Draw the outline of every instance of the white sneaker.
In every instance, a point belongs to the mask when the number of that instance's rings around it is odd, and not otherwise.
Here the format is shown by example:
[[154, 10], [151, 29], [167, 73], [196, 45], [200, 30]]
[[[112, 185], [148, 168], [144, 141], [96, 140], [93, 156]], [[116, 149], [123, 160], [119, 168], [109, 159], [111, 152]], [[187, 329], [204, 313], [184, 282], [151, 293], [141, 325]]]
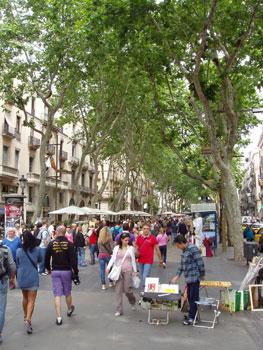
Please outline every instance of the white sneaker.
[[121, 314], [118, 310], [115, 314], [116, 317], [121, 316]]
[[131, 309], [134, 310], [135, 310], [135, 304], [131, 304]]
[[107, 288], [105, 284], [102, 285], [102, 290], [106, 290]]

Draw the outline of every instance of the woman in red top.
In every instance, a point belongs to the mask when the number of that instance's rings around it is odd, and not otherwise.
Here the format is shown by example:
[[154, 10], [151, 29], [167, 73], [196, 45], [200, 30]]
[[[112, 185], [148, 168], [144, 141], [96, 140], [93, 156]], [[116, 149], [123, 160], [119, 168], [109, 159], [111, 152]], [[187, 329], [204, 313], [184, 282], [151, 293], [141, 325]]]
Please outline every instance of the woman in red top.
[[89, 244], [90, 256], [91, 260], [90, 265], [96, 264], [95, 263], [95, 254], [97, 250], [97, 239], [96, 232], [93, 228], [91, 235], [89, 237]]

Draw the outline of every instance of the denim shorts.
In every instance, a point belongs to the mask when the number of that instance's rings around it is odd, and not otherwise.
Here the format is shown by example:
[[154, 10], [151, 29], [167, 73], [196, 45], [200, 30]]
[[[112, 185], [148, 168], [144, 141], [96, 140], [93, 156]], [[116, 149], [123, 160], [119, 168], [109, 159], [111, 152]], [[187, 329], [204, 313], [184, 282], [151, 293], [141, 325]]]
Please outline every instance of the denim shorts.
[[72, 287], [72, 282], [71, 278], [72, 272], [69, 270], [56, 270], [51, 272], [52, 283], [53, 293], [55, 297], [64, 295], [68, 297], [71, 293]]

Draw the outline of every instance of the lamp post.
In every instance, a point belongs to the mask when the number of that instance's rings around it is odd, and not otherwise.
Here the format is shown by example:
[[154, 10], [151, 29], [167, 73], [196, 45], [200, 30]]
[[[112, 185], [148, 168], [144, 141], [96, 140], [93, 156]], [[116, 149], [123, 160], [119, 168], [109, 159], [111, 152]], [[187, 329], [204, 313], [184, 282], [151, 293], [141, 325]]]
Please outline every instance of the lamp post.
[[[24, 192], [26, 184], [27, 180], [28, 181], [24, 176], [25, 175], [21, 175], [21, 179], [20, 177], [19, 181], [22, 193], [22, 196], [24, 196]], [[24, 199], [23, 197], [22, 212], [22, 219], [24, 223]]]

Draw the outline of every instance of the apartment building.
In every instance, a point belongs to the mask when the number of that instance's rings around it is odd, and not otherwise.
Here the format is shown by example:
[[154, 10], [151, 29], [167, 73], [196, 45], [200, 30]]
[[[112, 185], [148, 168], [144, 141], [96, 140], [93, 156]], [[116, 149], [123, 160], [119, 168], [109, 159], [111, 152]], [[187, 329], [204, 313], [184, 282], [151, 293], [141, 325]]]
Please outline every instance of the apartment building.
[[[4, 222], [5, 204], [2, 195], [16, 193], [21, 194], [21, 189], [19, 185], [19, 180], [22, 176], [27, 180], [25, 185], [24, 218], [27, 223], [33, 223], [35, 219], [36, 202], [40, 181], [40, 162], [39, 151], [42, 135], [31, 128], [23, 125], [25, 118], [24, 114], [11, 103], [2, 103], [3, 108], [0, 112], [1, 129], [0, 142], [0, 223]], [[75, 141], [74, 137], [77, 133], [80, 126], [72, 124], [68, 124], [62, 128], [54, 123], [49, 143], [46, 148], [46, 192], [42, 207], [42, 217], [47, 217], [50, 211], [72, 205], [81, 206], [90, 206], [95, 186], [101, 187], [103, 173], [99, 171], [98, 182], [94, 183], [95, 166], [91, 157], [86, 155], [78, 185], [80, 190], [81, 198], [77, 204], [74, 183], [77, 168], [81, 159], [82, 145]], [[139, 175], [133, 185], [126, 186], [125, 193], [121, 209], [130, 209], [141, 210], [145, 209], [149, 188], [149, 184], [143, 175]], [[122, 168], [115, 164], [110, 171], [109, 181], [101, 198], [95, 206], [102, 209], [109, 209], [122, 183], [124, 172]], [[33, 98], [28, 101], [26, 109], [35, 129], [45, 131], [48, 115], [47, 110], [40, 99]], [[104, 176], [107, 177], [108, 165], [105, 161], [104, 168]], [[59, 216], [58, 221], [66, 218]]]
[[263, 195], [263, 139], [261, 134], [260, 140], [257, 147], [254, 151], [250, 153], [247, 159], [245, 172], [242, 184], [242, 188], [240, 192], [240, 200], [241, 212], [242, 216], [263, 217], [262, 203]]
[[[5, 103], [0, 113], [1, 128], [0, 147], [0, 222], [3, 222], [4, 212], [4, 205], [3, 194], [17, 193], [21, 194], [21, 190], [19, 186], [19, 180], [22, 175], [27, 179], [26, 183], [25, 192], [24, 217], [28, 223], [34, 222], [35, 206], [40, 179], [40, 168], [39, 151], [41, 140], [41, 135], [29, 127], [23, 125], [25, 118], [22, 112], [11, 103]], [[63, 207], [74, 204], [80, 206], [88, 206], [94, 193], [94, 187], [93, 178], [95, 169], [92, 161], [89, 156], [86, 157], [79, 182], [81, 197], [80, 203], [75, 203], [75, 193], [73, 185], [76, 169], [79, 163], [81, 152], [81, 144], [73, 142], [71, 136], [75, 135], [77, 126], [72, 124], [62, 128], [57, 127], [54, 123], [51, 137], [48, 145], [46, 149], [46, 167], [47, 171], [46, 190], [45, 198], [43, 202], [42, 213], [42, 217], [47, 217], [48, 212], [54, 210], [57, 201], [57, 208]], [[26, 109], [36, 129], [44, 131], [47, 124], [47, 111], [41, 100], [33, 98], [28, 103]], [[57, 173], [55, 169], [59, 170]]]

